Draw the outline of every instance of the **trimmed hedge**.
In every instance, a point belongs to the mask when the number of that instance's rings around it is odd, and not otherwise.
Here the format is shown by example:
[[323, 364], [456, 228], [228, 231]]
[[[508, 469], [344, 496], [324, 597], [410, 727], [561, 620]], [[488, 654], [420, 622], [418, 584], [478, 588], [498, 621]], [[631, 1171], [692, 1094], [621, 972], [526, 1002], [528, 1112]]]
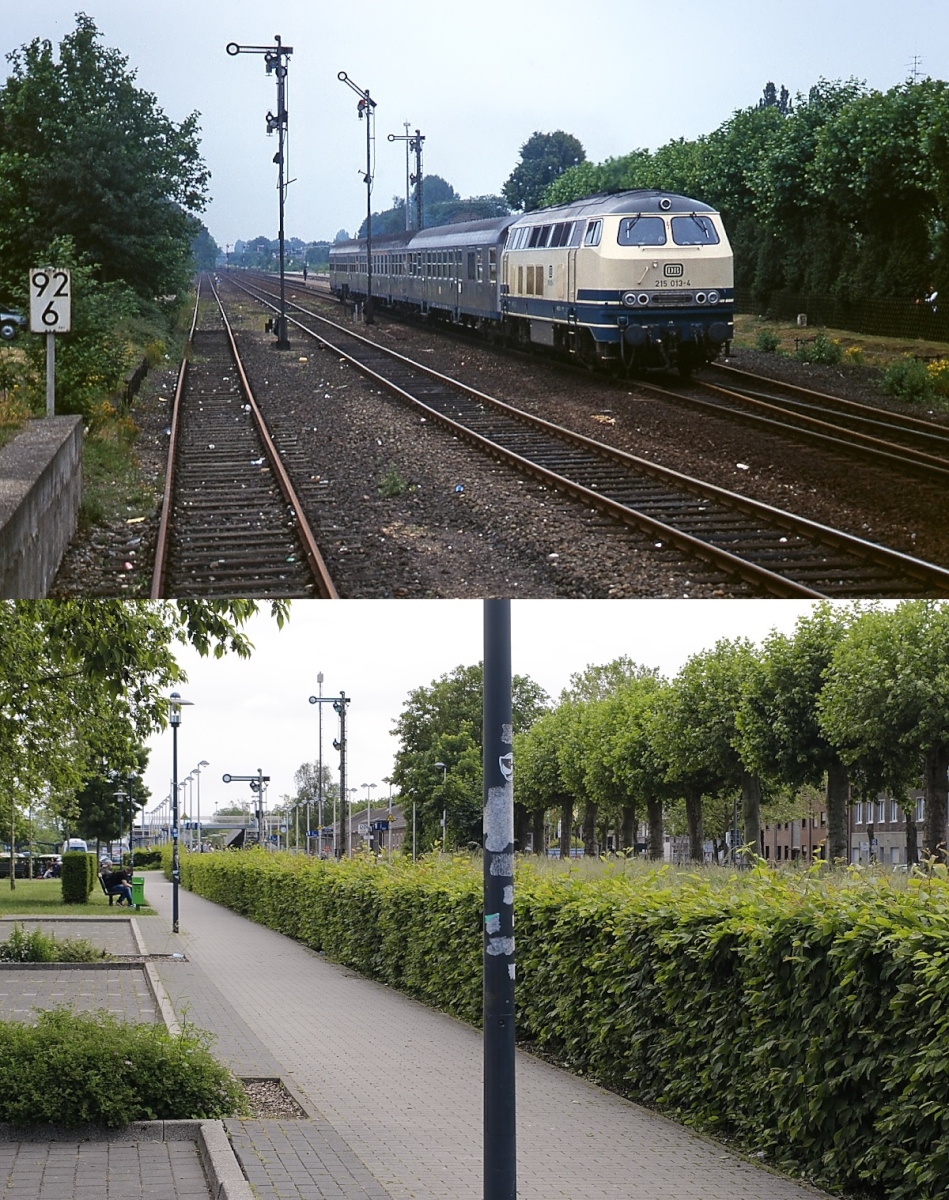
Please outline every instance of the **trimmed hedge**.
[[63, 904], [87, 904], [96, 882], [96, 865], [95, 856], [89, 853], [74, 851], [62, 855], [62, 866], [61, 883]]
[[[907, 878], [855, 873], [775, 874], [766, 868], [741, 874], [609, 870], [560, 873], [524, 862], [518, 868], [515, 892], [519, 1038], [605, 1085], [763, 1154], [777, 1165], [826, 1186], [862, 1189], [897, 1200], [944, 1196], [949, 1159], [949, 887], [945, 873]], [[481, 1015], [481, 861], [450, 859], [321, 862], [291, 856], [244, 852], [181, 857], [184, 885], [438, 1008], [477, 1023]]]

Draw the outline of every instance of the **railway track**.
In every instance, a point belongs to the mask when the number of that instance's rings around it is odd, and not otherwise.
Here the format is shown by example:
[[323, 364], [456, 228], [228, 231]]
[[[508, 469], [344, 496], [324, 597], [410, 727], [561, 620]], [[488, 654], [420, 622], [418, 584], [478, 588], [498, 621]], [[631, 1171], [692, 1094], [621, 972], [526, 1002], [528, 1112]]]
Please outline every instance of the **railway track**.
[[[760, 595], [824, 597], [949, 596], [949, 570], [816, 523], [652, 463], [543, 420], [452, 380], [300, 305], [289, 304], [291, 324], [324, 344], [384, 387], [414, 405], [462, 439], [495, 457], [625, 524], [645, 530], [664, 546], [671, 545], [746, 583]], [[273, 309], [276, 297], [264, 287], [235, 282], [235, 286]]]
[[199, 284], [188, 348], [180, 368], [173, 405], [171, 436], [151, 593], [152, 598], [173, 597], [335, 598], [337, 594], [288, 476], [280, 460], [242, 366], [230, 327], [216, 292], [209, 284], [206, 302]]
[[752, 374], [725, 365], [715, 364], [706, 369], [719, 383], [704, 379], [693, 379], [688, 386], [672, 389], [639, 381], [637, 386], [674, 402], [743, 421], [768, 430], [900, 471], [918, 479], [949, 485], [949, 426]]

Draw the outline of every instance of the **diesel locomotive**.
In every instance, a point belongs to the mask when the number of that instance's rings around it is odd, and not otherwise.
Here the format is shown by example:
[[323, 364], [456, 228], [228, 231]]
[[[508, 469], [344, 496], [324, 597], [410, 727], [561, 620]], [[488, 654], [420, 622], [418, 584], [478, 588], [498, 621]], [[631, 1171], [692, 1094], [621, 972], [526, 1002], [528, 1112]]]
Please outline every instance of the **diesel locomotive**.
[[[589, 197], [569, 204], [511, 216], [373, 238], [371, 291], [373, 304], [417, 312], [435, 320], [472, 327], [508, 344], [543, 347], [577, 360], [631, 373], [652, 368], [677, 368], [683, 374], [714, 359], [733, 336], [733, 257], [720, 215], [705, 203], [660, 190], [635, 190]], [[330, 284], [335, 295], [348, 302], [365, 300], [369, 290], [366, 242], [362, 239], [336, 244], [330, 251]]]

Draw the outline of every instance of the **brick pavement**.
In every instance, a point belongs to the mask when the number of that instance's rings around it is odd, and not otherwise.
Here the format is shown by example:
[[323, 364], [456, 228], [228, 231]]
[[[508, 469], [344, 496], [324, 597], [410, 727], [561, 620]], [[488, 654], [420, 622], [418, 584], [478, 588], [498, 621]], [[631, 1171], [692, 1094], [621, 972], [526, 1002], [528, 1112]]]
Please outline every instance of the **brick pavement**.
[[[218, 1033], [217, 1051], [241, 1073], [244, 1062], [270, 1059], [304, 1097], [313, 1122], [227, 1122], [228, 1133], [261, 1200], [308, 1200], [329, 1195], [345, 1200], [385, 1197], [395, 1200], [476, 1200], [482, 1192], [482, 1044], [479, 1032], [330, 962], [294, 942], [182, 890], [180, 897], [180, 935], [170, 934], [171, 884], [150, 872], [146, 892], [160, 916], [138, 920], [150, 952], [185, 952], [189, 963], [161, 964], [161, 975], [179, 1013], [190, 1004], [192, 1020]], [[823, 1193], [774, 1175], [674, 1123], [525, 1054], [517, 1054], [518, 1194], [521, 1200], [673, 1200], [812, 1200]]]
[[46, 1010], [65, 1005], [79, 1011], [106, 1010], [121, 1020], [154, 1023], [159, 1019], [143, 966], [135, 964], [109, 964], [59, 967], [55, 964], [25, 964], [3, 963], [0, 967], [0, 1019], [35, 1023], [37, 1010]]
[[211, 1195], [195, 1141], [149, 1141], [130, 1143], [25, 1140], [13, 1142], [0, 1142], [0, 1195], [5, 1200], [210, 1200]]

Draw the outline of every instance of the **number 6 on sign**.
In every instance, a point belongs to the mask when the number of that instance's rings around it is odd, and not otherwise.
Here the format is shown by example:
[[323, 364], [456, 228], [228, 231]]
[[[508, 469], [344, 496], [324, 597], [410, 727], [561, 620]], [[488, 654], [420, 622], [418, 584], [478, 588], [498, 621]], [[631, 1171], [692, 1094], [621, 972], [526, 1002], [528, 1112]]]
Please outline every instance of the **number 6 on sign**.
[[69, 333], [71, 321], [71, 278], [69, 269], [37, 268], [30, 271], [30, 330], [35, 333]]

